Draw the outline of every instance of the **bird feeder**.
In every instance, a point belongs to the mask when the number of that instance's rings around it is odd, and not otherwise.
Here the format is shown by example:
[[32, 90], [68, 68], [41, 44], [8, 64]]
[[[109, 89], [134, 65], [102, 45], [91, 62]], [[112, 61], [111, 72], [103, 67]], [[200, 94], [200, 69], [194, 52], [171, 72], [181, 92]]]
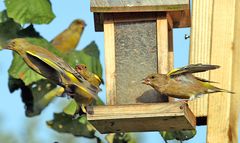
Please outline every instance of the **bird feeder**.
[[[102, 133], [117, 132], [142, 131], [177, 130], [190, 129], [195, 129], [195, 117], [186, 104], [173, 102], [169, 103], [155, 103], [163, 101], [160, 95], [154, 90], [151, 87], [141, 84], [141, 79], [152, 73], [166, 73], [173, 67], [173, 37], [172, 28], [190, 27], [190, 15], [189, 0], [180, 0], [182, 1], [170, 0], [147, 1], [141, 0], [91, 0], [91, 11], [94, 12], [95, 31], [104, 31], [105, 45], [106, 86], [107, 102], [107, 106], [93, 106], [87, 116], [88, 120], [94, 125], [96, 129]], [[144, 96], [152, 101], [144, 101], [152, 103], [140, 103], [136, 100]]]

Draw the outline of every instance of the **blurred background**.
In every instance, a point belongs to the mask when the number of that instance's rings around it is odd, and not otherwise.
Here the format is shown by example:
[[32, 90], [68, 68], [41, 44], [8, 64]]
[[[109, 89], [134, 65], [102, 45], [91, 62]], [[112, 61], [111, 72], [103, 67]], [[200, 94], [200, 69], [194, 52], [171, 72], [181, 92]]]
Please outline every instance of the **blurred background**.
[[[0, 104], [0, 142], [3, 143], [51, 143], [55, 142], [64, 143], [68, 142], [69, 143], [89, 143], [97, 141], [94, 139], [88, 139], [81, 137], [75, 137], [72, 135], [59, 133], [51, 129], [46, 125], [46, 121], [52, 119], [54, 112], [61, 112], [64, 105], [66, 105], [66, 99], [62, 98], [58, 98], [53, 102], [42, 112], [40, 116], [29, 118], [25, 117], [24, 105], [21, 100], [19, 90], [10, 95], [8, 88], [8, 71], [12, 58], [12, 52], [8, 50], [2, 50], [0, 53], [0, 95], [1, 99]], [[85, 29], [77, 49], [81, 49], [87, 46], [90, 42], [94, 40], [100, 49], [100, 58], [103, 69], [105, 68], [104, 63], [104, 41], [103, 32], [94, 32], [94, 24], [93, 15], [90, 11], [90, 4], [89, 0], [69, 0], [67, 1], [51, 0], [53, 12], [55, 13], [56, 17], [49, 25], [35, 25], [35, 29], [45, 38], [50, 41], [63, 30], [75, 19], [81, 18], [86, 22], [87, 26]], [[174, 62], [174, 67], [180, 67], [188, 64], [189, 39], [185, 40], [184, 38], [185, 34], [190, 35], [190, 28], [184, 28], [180, 29], [174, 29], [174, 49], [175, 53]], [[143, 133], [135, 133], [138, 143], [164, 143], [164, 141], [158, 132], [147, 132]], [[206, 126], [197, 127], [197, 135], [192, 139], [184, 142], [191, 143], [202, 143], [206, 142]], [[99, 95], [104, 102], [105, 100], [105, 87], [102, 86], [103, 91]], [[5, 8], [3, 0], [0, 0], [0, 8], [1, 12]], [[105, 71], [103, 71], [103, 79], [105, 79]], [[104, 135], [98, 135], [104, 140]], [[169, 141], [172, 142], [179, 142], [177, 141]]]

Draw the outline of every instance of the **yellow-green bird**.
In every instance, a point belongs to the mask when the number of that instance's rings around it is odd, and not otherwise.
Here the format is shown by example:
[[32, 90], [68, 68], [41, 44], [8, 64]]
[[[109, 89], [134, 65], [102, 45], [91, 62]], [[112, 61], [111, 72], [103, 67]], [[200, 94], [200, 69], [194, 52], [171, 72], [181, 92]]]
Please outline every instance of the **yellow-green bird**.
[[84, 21], [79, 19], [75, 19], [70, 25], [70, 26], [58, 35], [51, 41], [51, 44], [59, 50], [64, 53], [68, 52], [77, 47], [78, 44], [82, 34], [86, 25]]
[[36, 45], [29, 43], [26, 39], [22, 38], [18, 38], [9, 42], [7, 47], [6, 48], [14, 51], [18, 53], [23, 59], [28, 66], [35, 71], [46, 78], [63, 87], [64, 87], [66, 93], [71, 96], [76, 100], [78, 104], [83, 105], [81, 104], [87, 105], [91, 104], [94, 99], [97, 99], [97, 95], [100, 90], [99, 88], [93, 85], [83, 78], [82, 76], [63, 60], [59, 57], [50, 52], [46, 49]]
[[213, 81], [210, 81], [196, 77], [196, 76], [192, 75], [192, 73], [202, 72], [219, 68], [220, 66], [216, 65], [200, 64], [193, 64], [177, 69], [175, 69], [166, 74], [151, 74], [147, 76], [147, 77], [143, 79], [142, 83], [151, 86], [161, 94], [163, 94], [171, 97], [183, 99], [188, 99], [192, 100], [198, 97], [203, 94], [213, 93], [218, 92], [222, 92], [233, 93], [233, 92], [223, 89], [214, 86], [210, 84]]
[[77, 66], [76, 64], [75, 70], [79, 73], [88, 81], [93, 85], [97, 87], [99, 87], [102, 82], [103, 85], [103, 80], [95, 74], [91, 72], [88, 70], [86, 65], [82, 64], [78, 64]]

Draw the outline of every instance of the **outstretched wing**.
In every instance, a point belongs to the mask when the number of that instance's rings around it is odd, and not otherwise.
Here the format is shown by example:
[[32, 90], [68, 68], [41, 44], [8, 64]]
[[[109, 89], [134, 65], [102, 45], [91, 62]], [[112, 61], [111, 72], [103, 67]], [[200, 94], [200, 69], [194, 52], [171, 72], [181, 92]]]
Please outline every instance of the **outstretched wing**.
[[218, 82], [207, 80], [202, 78], [196, 77], [195, 76], [196, 79], [202, 82], [214, 83], [218, 83]]
[[217, 65], [203, 64], [190, 64], [190, 65], [180, 68], [174, 69], [167, 74], [167, 75], [171, 77], [185, 74], [189, 73], [193, 73], [204, 72], [209, 70], [213, 70], [218, 68], [221, 67]]
[[38, 68], [40, 74], [53, 81], [59, 85], [65, 87], [71, 84], [76, 85], [78, 85], [75, 87], [82, 87], [79, 89], [85, 92], [83, 93], [89, 93], [88, 95], [96, 96], [100, 89], [94, 86], [90, 83], [88, 82], [78, 73], [71, 67], [66, 63], [62, 60], [54, 55], [50, 57], [58, 58], [54, 60], [52, 60], [40, 55], [45, 55], [41, 53], [34, 53], [30, 51], [26, 51], [28, 57], [39, 69]]

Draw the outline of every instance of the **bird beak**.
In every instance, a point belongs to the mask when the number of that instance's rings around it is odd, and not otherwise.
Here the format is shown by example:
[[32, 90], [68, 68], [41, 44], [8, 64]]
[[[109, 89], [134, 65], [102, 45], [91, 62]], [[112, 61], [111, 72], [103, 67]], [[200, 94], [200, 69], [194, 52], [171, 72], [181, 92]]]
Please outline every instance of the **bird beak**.
[[149, 85], [150, 83], [151, 82], [147, 79], [142, 79], [141, 82], [143, 84]]

